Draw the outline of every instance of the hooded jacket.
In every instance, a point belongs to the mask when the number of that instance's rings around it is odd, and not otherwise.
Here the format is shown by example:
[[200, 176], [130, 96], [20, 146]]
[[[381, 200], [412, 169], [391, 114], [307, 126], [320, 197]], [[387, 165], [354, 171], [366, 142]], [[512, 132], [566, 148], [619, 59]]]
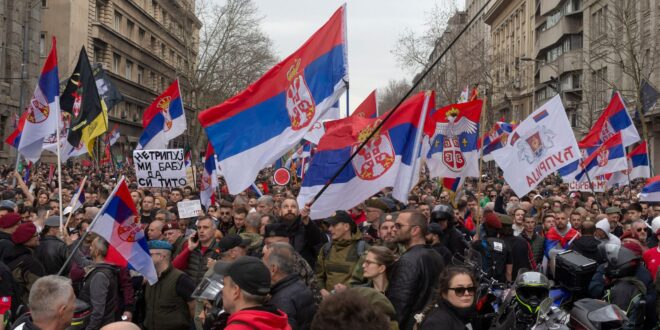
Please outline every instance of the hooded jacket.
[[286, 314], [272, 306], [266, 305], [267, 306], [262, 306], [244, 309], [230, 315], [227, 321], [227, 326], [223, 329], [228, 330], [253, 330], [257, 329], [262, 330], [277, 330], [275, 329], [292, 330], [288, 322], [288, 318]]
[[607, 240], [603, 240], [604, 243], [621, 245], [621, 241], [620, 240], [617, 236], [610, 233], [610, 225], [608, 220], [606, 219], [602, 219], [596, 223], [595, 227], [604, 231], [608, 235], [608, 239]]

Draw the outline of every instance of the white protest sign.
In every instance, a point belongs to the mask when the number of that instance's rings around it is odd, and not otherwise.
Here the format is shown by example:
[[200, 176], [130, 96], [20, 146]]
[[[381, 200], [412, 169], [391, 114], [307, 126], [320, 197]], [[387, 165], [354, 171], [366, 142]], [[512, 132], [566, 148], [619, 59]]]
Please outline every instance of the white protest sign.
[[[574, 181], [569, 184], [569, 191], [573, 191], [590, 192], [592, 191], [589, 186], [589, 182], [586, 179], [581, 181]], [[594, 192], [604, 192], [606, 188], [607, 184], [607, 180], [606, 180], [600, 176], [591, 180], [591, 186]]]
[[133, 157], [138, 186], [141, 187], [162, 187], [166, 188], [183, 187], [187, 185], [184, 155], [183, 149], [160, 149], [156, 150], [134, 150]]
[[177, 207], [179, 215], [179, 218], [184, 219], [182, 218], [187, 218], [201, 216], [203, 213], [201, 205], [200, 200], [188, 200], [182, 201], [177, 203]]

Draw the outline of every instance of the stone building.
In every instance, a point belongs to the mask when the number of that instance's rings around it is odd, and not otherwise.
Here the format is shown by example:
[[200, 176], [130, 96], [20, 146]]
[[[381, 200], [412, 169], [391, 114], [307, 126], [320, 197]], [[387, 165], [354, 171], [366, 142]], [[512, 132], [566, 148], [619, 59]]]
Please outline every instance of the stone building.
[[[134, 147], [142, 131], [142, 112], [174, 79], [179, 78], [189, 126], [197, 120], [190, 103], [191, 98], [187, 96], [188, 76], [193, 72], [198, 51], [200, 22], [194, 14], [194, 0], [43, 0], [45, 4], [43, 11], [42, 33], [48, 40], [52, 35], [57, 37], [61, 80], [67, 79], [76, 64], [81, 47], [85, 46], [91, 63], [101, 63], [115, 85], [124, 97], [124, 101], [115, 106], [109, 113], [110, 128], [118, 123], [122, 137], [118, 148], [128, 151]], [[182, 136], [170, 144], [181, 148], [191, 136]], [[115, 157], [125, 153], [115, 152]], [[190, 128], [185, 134], [190, 134]]]
[[[43, 59], [47, 54], [46, 46], [49, 42], [41, 33], [41, 6], [46, 1], [38, 0], [0, 0], [0, 131], [3, 141], [14, 129], [21, 111], [32, 96]], [[0, 145], [0, 163], [14, 163], [16, 155], [16, 150], [3, 142]]]

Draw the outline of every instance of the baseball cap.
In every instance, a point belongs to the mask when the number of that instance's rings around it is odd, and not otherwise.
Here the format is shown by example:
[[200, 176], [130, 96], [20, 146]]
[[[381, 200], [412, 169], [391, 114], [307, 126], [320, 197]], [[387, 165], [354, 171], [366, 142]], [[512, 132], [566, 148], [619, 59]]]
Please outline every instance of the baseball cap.
[[4, 200], [0, 201], [0, 210], [7, 210], [11, 212], [14, 212], [15, 210], [16, 204], [13, 202], [9, 200]]
[[12, 227], [21, 221], [21, 216], [15, 213], [9, 213], [0, 217], [0, 228], [8, 228]]
[[346, 223], [352, 225], [350, 226], [355, 226], [355, 223], [348, 213], [345, 211], [341, 210], [337, 211], [331, 216], [325, 219], [325, 222], [329, 224], [330, 225], [335, 225], [339, 223]]
[[288, 232], [287, 225], [283, 223], [273, 223], [271, 224], [266, 224], [265, 229], [264, 238], [273, 237], [288, 237]]
[[263, 296], [267, 295], [270, 292], [271, 278], [269, 270], [261, 260], [255, 257], [247, 256], [242, 256], [232, 263], [227, 263], [219, 262], [214, 265], [214, 272], [220, 275], [231, 277], [232, 281], [242, 289], [251, 294]]
[[251, 242], [252, 241], [248, 239], [244, 239], [240, 236], [236, 234], [232, 234], [224, 237], [219, 241], [219, 245], [221, 252], [224, 252], [238, 246], [245, 247], [249, 246]]
[[60, 217], [58, 216], [50, 216], [44, 221], [45, 226], [52, 227], [59, 227], [60, 225]]

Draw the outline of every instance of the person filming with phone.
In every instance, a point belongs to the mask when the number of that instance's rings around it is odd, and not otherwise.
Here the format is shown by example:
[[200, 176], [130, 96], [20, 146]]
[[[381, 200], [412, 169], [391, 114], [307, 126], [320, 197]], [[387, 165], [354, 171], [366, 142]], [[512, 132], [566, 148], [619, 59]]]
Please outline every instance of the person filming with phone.
[[199, 218], [197, 222], [197, 232], [189, 237], [188, 241], [184, 245], [181, 252], [174, 258], [172, 264], [175, 268], [183, 271], [191, 277], [196, 285], [199, 284], [208, 269], [207, 263], [209, 258], [214, 254], [219, 247], [214, 235], [215, 233], [215, 227], [212, 218], [205, 216]]

